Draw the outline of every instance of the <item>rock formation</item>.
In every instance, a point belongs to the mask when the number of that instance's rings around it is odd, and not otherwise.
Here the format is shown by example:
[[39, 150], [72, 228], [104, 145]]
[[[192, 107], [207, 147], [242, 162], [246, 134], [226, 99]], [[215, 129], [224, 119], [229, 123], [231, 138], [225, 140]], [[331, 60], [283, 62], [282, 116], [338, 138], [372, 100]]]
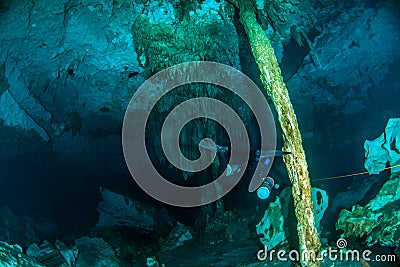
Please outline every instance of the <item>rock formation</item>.
[[[358, 205], [353, 206], [350, 210], [342, 210], [337, 221], [336, 228], [344, 231], [343, 237], [351, 236], [364, 237], [369, 245], [378, 244], [383, 246], [396, 247], [400, 246], [400, 212], [399, 208], [400, 202], [400, 173], [397, 169], [392, 169], [391, 177], [382, 187], [377, 195], [368, 204], [363, 207]], [[365, 165], [370, 173], [378, 173], [384, 169], [387, 165], [394, 166], [399, 163], [399, 154], [397, 141], [400, 136], [400, 126], [399, 119], [390, 119], [383, 134], [375, 140], [365, 142], [366, 158]]]

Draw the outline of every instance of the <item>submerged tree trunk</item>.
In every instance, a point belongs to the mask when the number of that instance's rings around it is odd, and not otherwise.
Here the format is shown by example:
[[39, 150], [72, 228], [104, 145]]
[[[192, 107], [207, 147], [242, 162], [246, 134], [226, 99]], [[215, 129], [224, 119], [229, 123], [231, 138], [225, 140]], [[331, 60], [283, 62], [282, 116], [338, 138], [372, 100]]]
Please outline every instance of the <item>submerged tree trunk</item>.
[[[275, 106], [283, 133], [285, 151], [290, 151], [292, 154], [284, 156], [284, 160], [292, 185], [292, 191], [296, 215], [300, 249], [300, 256], [304, 253], [308, 255], [314, 252], [318, 254], [321, 245], [319, 236], [315, 225], [313, 204], [311, 196], [311, 187], [305, 154], [302, 144], [302, 140], [298, 125], [297, 119], [286, 88], [281, 73], [274, 51], [267, 37], [261, 27], [258, 23], [249, 1], [237, 0], [231, 1], [240, 9], [240, 20], [243, 25], [248, 36], [253, 55], [261, 73], [261, 80], [267, 93], [272, 100]], [[302, 265], [309, 266], [316, 266], [320, 265], [312, 257], [301, 259]]]

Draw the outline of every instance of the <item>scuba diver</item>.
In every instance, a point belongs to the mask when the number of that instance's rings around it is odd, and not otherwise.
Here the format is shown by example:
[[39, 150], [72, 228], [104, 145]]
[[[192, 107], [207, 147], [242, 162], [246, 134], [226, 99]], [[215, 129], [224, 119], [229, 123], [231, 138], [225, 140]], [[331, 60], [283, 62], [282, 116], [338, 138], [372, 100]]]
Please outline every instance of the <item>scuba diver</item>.
[[[246, 165], [246, 163], [240, 164], [228, 164], [230, 150], [228, 146], [223, 146], [205, 142], [200, 143], [201, 139], [193, 137], [195, 144], [204, 148], [208, 150], [213, 150], [217, 152], [220, 157], [220, 166], [222, 167], [226, 166], [226, 176], [230, 176], [242, 170]], [[277, 156], [281, 156], [291, 154], [291, 152], [284, 151], [278, 150], [265, 150], [267, 151], [259, 150], [251, 150], [250, 157], [250, 161], [252, 162], [248, 168], [249, 169], [253, 169], [259, 161], [263, 163], [263, 164], [267, 165], [271, 162], [271, 158]], [[270, 195], [273, 189], [277, 189], [281, 186], [270, 176], [262, 177], [263, 183], [257, 188], [257, 194], [258, 198], [263, 200], [267, 199]]]

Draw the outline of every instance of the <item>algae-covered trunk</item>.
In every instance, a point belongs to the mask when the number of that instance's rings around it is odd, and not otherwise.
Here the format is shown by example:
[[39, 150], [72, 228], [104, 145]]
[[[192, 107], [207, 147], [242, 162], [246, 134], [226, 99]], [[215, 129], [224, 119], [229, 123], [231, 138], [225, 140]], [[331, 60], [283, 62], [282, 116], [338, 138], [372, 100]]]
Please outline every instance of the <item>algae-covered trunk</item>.
[[[292, 192], [294, 201], [300, 249], [301, 253], [314, 252], [318, 253], [321, 245], [318, 233], [315, 225], [313, 205], [311, 197], [311, 188], [305, 155], [302, 145], [302, 140], [297, 121], [289, 96], [288, 91], [284, 83], [278, 63], [273, 49], [267, 37], [261, 27], [257, 22], [255, 15], [247, 1], [232, 1], [240, 9], [240, 20], [243, 25], [248, 36], [253, 55], [261, 73], [261, 79], [267, 93], [272, 100], [275, 106], [283, 133], [284, 143], [284, 150], [293, 153], [284, 157], [284, 161], [292, 184]], [[302, 264], [309, 266], [318, 266], [318, 263], [310, 257], [310, 259], [302, 259]]]

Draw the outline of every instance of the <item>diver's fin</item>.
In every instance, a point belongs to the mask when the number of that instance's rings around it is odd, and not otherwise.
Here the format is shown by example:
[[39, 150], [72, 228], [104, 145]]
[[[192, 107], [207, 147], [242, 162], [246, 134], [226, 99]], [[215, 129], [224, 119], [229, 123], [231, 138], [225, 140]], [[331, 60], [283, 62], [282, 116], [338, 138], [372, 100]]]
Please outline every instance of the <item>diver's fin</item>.
[[227, 146], [214, 145], [210, 143], [204, 142], [201, 144], [200, 142], [205, 139], [202, 139], [198, 138], [194, 137], [192, 138], [196, 145], [198, 145], [206, 149], [211, 150], [218, 150], [216, 151], [222, 155], [220, 156], [226, 157], [227, 153], [229, 149]]
[[199, 138], [193, 137], [193, 142], [194, 140], [195, 144], [209, 150], [217, 150], [217, 147], [211, 143], [207, 142], [207, 140], [206, 140], [202, 142], [201, 141], [205, 139], [201, 139]]

